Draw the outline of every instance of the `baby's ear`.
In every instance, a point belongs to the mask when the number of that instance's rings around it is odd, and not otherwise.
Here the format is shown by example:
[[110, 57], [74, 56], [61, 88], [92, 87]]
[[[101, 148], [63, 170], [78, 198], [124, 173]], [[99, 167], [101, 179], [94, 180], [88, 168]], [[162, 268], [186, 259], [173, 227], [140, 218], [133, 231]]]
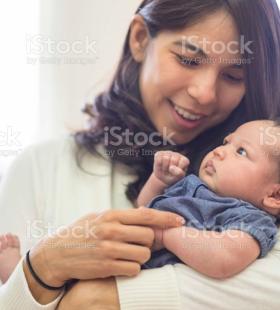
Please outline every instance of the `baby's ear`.
[[263, 200], [263, 205], [264, 209], [268, 211], [270, 213], [276, 215], [280, 214], [280, 184], [273, 184], [269, 190], [267, 192]]

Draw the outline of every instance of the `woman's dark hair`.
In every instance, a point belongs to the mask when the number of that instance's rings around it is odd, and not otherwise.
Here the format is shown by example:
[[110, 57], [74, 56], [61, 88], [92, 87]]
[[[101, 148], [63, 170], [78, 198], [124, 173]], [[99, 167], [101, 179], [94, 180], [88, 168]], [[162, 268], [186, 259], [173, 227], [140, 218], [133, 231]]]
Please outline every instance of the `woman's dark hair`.
[[[144, 146], [125, 139], [115, 140], [116, 136], [109, 134], [111, 129], [115, 129], [115, 133], [124, 133], [127, 129], [131, 133], [144, 133], [148, 136], [156, 131], [142, 104], [138, 83], [140, 64], [133, 59], [129, 46], [129, 39], [130, 31], [128, 31], [118, 67], [109, 88], [97, 96], [93, 104], [87, 105], [84, 111], [90, 116], [90, 129], [75, 133], [75, 139], [80, 148], [98, 154], [96, 148], [97, 144], [103, 144], [107, 152], [111, 151], [111, 161], [119, 162], [131, 167], [138, 177], [136, 181], [128, 185], [126, 195], [132, 202], [136, 197], [152, 171], [154, 152], [163, 149], [170, 149], [187, 155], [191, 161], [189, 172], [196, 172], [202, 157], [211, 149], [220, 144], [224, 136], [246, 121], [280, 116], [280, 22], [279, 9], [275, 0], [144, 0], [135, 12], [144, 18], [151, 37], [155, 37], [163, 30], [180, 30], [199, 21], [203, 17], [222, 9], [228, 11], [234, 19], [240, 34], [248, 41], [253, 41], [253, 55], [247, 52], [243, 55], [245, 59], [251, 59], [251, 64], [244, 66], [245, 74], [246, 94], [239, 105], [225, 122], [203, 133], [188, 144], [175, 146], [167, 143], [162, 139], [158, 146], [148, 144]], [[139, 156], [135, 156], [138, 150], [142, 150]], [[128, 154], [124, 155], [126, 149]]]

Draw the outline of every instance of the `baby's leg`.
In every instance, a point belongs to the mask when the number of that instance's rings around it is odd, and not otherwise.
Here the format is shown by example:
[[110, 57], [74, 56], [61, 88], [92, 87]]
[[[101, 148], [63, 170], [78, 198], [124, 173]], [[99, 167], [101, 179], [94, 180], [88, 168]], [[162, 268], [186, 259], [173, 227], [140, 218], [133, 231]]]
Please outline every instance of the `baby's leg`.
[[20, 253], [20, 243], [18, 237], [9, 233], [10, 234], [0, 235], [0, 280], [4, 283], [6, 282], [16, 266], [20, 259], [21, 258]]

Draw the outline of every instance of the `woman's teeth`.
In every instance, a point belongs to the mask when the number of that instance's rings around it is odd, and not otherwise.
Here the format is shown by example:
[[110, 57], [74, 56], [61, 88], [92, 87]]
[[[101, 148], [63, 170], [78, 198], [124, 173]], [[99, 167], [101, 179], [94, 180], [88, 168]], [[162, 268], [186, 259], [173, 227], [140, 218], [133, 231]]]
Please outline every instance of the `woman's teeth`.
[[181, 108], [176, 105], [174, 105], [174, 108], [179, 115], [188, 120], [198, 120], [202, 118], [202, 116], [200, 116], [190, 113], [185, 110]]

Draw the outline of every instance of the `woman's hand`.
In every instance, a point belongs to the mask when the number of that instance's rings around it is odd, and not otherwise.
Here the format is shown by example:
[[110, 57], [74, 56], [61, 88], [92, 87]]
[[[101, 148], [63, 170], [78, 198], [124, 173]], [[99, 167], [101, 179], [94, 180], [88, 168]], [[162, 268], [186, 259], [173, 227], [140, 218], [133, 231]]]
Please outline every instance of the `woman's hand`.
[[57, 309], [60, 310], [77, 310], [75, 309], [84, 310], [96, 309], [101, 310], [120, 310], [119, 298], [116, 283], [114, 277], [109, 277], [111, 278], [80, 281], [73, 286], [65, 295], [61, 301]]
[[[94, 214], [87, 215], [64, 229], [57, 232], [51, 237], [46, 238], [33, 248], [30, 254], [30, 258], [34, 269], [38, 275], [46, 284], [58, 287], [64, 284], [68, 279], [78, 279], [83, 280], [101, 278], [120, 275], [125, 276], [136, 276], [140, 271], [140, 265], [149, 260], [151, 251], [150, 249], [154, 240], [154, 230], [150, 227], [167, 228], [181, 226], [183, 219], [174, 213], [144, 208], [139, 209], [121, 210], [111, 210], [98, 215]], [[25, 274], [33, 296], [39, 301], [45, 296], [43, 291], [38, 292], [34, 282], [28, 272], [26, 266], [24, 266]]]

